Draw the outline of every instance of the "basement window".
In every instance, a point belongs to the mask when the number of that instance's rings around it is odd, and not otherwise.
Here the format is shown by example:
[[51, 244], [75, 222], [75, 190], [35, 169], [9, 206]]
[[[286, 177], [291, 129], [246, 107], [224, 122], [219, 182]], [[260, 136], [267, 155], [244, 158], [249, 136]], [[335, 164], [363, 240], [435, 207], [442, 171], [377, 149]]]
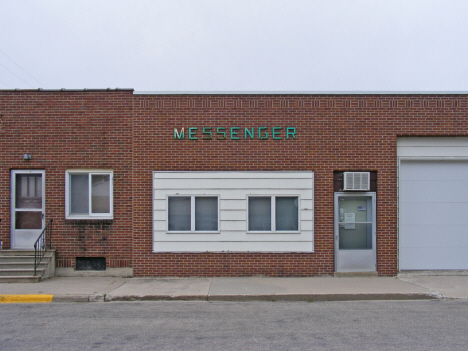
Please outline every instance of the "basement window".
[[76, 266], [75, 266], [77, 271], [105, 271], [106, 269], [106, 258], [104, 257], [76, 257]]

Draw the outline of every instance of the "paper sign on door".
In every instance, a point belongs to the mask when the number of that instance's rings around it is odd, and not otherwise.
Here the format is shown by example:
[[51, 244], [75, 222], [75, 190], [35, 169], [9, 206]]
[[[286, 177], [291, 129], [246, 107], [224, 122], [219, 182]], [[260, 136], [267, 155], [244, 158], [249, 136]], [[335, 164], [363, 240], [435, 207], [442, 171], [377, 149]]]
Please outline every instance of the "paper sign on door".
[[354, 225], [355, 219], [355, 213], [345, 213], [344, 216], [344, 222], [347, 223], [352, 222], [352, 224], [345, 224], [345, 229], [355, 229], [355, 223]]

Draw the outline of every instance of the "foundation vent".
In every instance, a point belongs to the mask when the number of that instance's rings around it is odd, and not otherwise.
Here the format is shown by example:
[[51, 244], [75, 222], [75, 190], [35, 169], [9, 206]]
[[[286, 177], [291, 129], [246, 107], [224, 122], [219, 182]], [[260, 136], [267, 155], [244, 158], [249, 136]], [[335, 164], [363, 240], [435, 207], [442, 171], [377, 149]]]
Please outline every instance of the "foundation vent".
[[369, 191], [370, 187], [370, 172], [344, 172], [344, 186], [343, 190], [348, 191]]
[[104, 257], [76, 257], [76, 270], [79, 271], [86, 271], [90, 270], [105, 271], [106, 269], [106, 258]]

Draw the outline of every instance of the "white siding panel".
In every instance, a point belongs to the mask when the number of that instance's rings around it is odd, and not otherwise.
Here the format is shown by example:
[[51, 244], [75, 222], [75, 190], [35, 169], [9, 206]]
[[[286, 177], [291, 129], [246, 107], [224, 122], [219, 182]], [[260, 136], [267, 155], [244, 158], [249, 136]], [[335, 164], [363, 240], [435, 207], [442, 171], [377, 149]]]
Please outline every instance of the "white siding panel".
[[[277, 252], [293, 251], [308, 252], [313, 251], [313, 210], [314, 206], [313, 181], [313, 172], [154, 172], [153, 207], [154, 252], [242, 251]], [[220, 197], [220, 234], [194, 233], [175, 234], [166, 232], [166, 217], [167, 195], [215, 195]], [[300, 233], [265, 233], [257, 234], [247, 233], [247, 199], [248, 195], [284, 195], [299, 196], [300, 200]]]
[[166, 199], [165, 198], [163, 199], [153, 199], [153, 210], [159, 210], [166, 211], [167, 203]]
[[[216, 196], [222, 194], [221, 201], [226, 200], [242, 200], [246, 201], [248, 195], [300, 195], [301, 199], [313, 201], [313, 197], [308, 189], [283, 189], [279, 188], [271, 189], [255, 189], [251, 188], [233, 189], [205, 189], [201, 188], [185, 189], [174, 189], [169, 189], [161, 190], [159, 189], [154, 192], [155, 200], [160, 200], [168, 195], [211, 195]], [[300, 194], [304, 194], [304, 198], [302, 195]]]
[[174, 171], [174, 172], [169, 171], [167, 172], [154, 172], [154, 179], [161, 179], [173, 180], [180, 179], [208, 179], [212, 178], [217, 179], [221, 178], [224, 179], [246, 179], [248, 180], [257, 178], [264, 179], [301, 179], [311, 179], [310, 174], [313, 173], [309, 171], [289, 172], [288, 171], [282, 172], [266, 172], [262, 171], [258, 172], [253, 171], [239, 172], [178, 172]]
[[213, 190], [230, 188], [231, 189], [249, 189], [254, 192], [257, 189], [279, 189], [283, 190], [296, 189], [310, 189], [310, 179], [304, 179], [284, 180], [282, 185], [277, 179], [224, 179], [226, 178], [218, 179], [211, 178], [209, 179], [198, 179], [189, 181], [183, 181], [179, 179], [175, 180], [165, 180], [159, 179], [161, 186], [157, 189], [162, 190], [172, 190], [176, 189], [181, 191], [188, 190], [192, 190], [196, 187], [209, 191]]
[[223, 210], [221, 211], [221, 215], [220, 217], [221, 221], [241, 221], [245, 223], [247, 219], [247, 214], [245, 210], [246, 209], [242, 210]]
[[284, 234], [274, 233], [276, 234], [261, 234], [247, 233], [245, 231], [222, 231], [219, 233], [167, 233], [164, 231], [154, 232], [161, 235], [160, 241], [165, 242], [177, 241], [178, 242], [201, 241], [207, 242], [208, 241], [231, 242], [251, 242], [260, 241], [285, 242], [292, 241], [311, 242], [313, 237], [311, 232], [307, 230], [307, 234], [294, 233]]
[[246, 207], [246, 202], [247, 204], [246, 198], [241, 198], [243, 199], [220, 199], [220, 205], [222, 209], [226, 211], [233, 210], [240, 210], [245, 211]]
[[313, 230], [313, 222], [311, 221], [301, 221], [301, 231], [305, 232], [310, 231], [312, 232]]
[[314, 218], [313, 217], [313, 211], [311, 210], [306, 210], [302, 209], [300, 212], [300, 217], [302, 222], [310, 221], [312, 222]]
[[[184, 243], [174, 242], [161, 242], [155, 243], [155, 252], [313, 252], [313, 246], [312, 242], [270, 242], [263, 241], [259, 242], [207, 242], [193, 241]], [[176, 249], [180, 247], [180, 251]]]
[[166, 221], [166, 218], [167, 214], [165, 210], [163, 211], [159, 210], [155, 210], [153, 213], [153, 219], [155, 222], [158, 221]]
[[221, 224], [221, 231], [237, 231], [242, 232], [246, 231], [246, 222], [245, 220], [243, 221], [221, 221], [220, 226]]

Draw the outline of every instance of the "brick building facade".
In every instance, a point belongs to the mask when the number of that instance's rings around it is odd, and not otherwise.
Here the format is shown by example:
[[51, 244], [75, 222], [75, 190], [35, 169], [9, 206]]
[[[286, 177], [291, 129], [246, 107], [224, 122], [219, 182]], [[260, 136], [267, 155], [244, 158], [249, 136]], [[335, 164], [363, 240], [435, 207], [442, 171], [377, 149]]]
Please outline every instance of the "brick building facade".
[[[44, 178], [45, 220], [53, 219], [52, 247], [56, 249], [56, 266], [64, 272], [75, 272], [77, 258], [104, 257], [106, 270], [123, 269], [135, 276], [300, 276], [331, 275], [337, 271], [336, 255], [340, 247], [336, 241], [341, 230], [360, 230], [357, 219], [342, 225], [335, 194], [352, 195], [366, 194], [375, 204], [359, 205], [356, 214], [367, 212], [368, 241], [372, 225], [376, 241], [366, 249], [375, 251], [375, 271], [384, 276], [393, 276], [399, 271], [400, 245], [398, 181], [400, 163], [397, 148], [407, 140], [436, 140], [430, 145], [435, 151], [439, 139], [454, 143], [462, 149], [468, 133], [468, 97], [464, 94], [267, 94], [136, 94], [131, 90], [39, 91], [6, 91], [0, 91], [1, 166], [0, 171], [0, 237], [4, 250], [14, 246], [11, 240], [16, 223], [12, 216], [22, 218], [12, 201], [19, 190], [12, 184], [22, 180], [11, 175], [16, 171], [41, 170]], [[205, 174], [223, 174], [225, 184], [237, 183], [233, 179], [252, 174], [266, 182], [284, 173], [288, 175], [271, 194], [251, 189], [252, 179], [245, 180], [246, 185], [235, 189], [245, 200], [226, 200], [226, 195], [235, 192], [230, 186], [215, 191], [209, 198], [217, 202], [217, 220], [212, 233], [188, 229], [186, 234], [168, 229], [156, 234], [157, 206], [177, 200], [197, 201], [208, 193], [195, 182], [192, 188], [172, 189], [157, 202], [158, 172], [200, 178]], [[294, 218], [299, 217], [299, 225], [285, 234], [269, 229], [263, 234], [244, 226], [255, 221], [241, 208], [222, 211], [233, 203], [256, 205], [254, 197], [273, 202], [282, 197], [300, 203]], [[111, 215], [78, 217], [66, 209], [70, 197], [75, 197], [67, 182], [78, 181], [80, 173], [92, 177], [111, 177]], [[362, 172], [371, 175], [372, 187], [362, 192], [343, 192], [342, 172]], [[313, 178], [310, 189], [286, 190], [302, 173]], [[312, 206], [304, 205], [308, 200], [301, 190], [312, 193]], [[162, 223], [171, 216], [168, 210], [160, 209]], [[219, 238], [232, 230], [232, 240]], [[184, 249], [195, 241], [200, 249]], [[271, 243], [271, 249], [263, 249], [262, 240]], [[297, 240], [311, 223], [310, 233]], [[183, 184], [169, 179], [167, 184]], [[31, 154], [31, 160], [24, 159], [24, 154]], [[463, 262], [455, 269], [466, 269]], [[371, 205], [377, 217], [371, 217]]]

